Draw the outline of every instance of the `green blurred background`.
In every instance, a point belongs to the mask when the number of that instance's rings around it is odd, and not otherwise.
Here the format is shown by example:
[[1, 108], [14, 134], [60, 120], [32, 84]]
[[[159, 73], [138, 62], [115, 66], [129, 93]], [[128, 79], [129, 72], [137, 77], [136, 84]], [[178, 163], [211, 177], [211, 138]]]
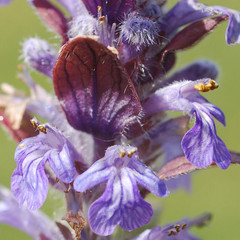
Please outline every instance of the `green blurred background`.
[[[208, 227], [191, 229], [201, 238], [209, 240], [216, 239], [226, 240], [224, 239], [236, 240], [240, 239], [240, 170], [238, 166], [232, 166], [227, 170], [222, 170], [215, 168], [200, 171], [193, 174], [192, 192], [188, 193], [181, 190], [173, 193], [168, 197], [164, 199], [155, 199], [154, 203], [160, 204], [163, 209], [159, 224], [164, 224], [168, 222], [173, 222], [185, 217], [195, 217], [207, 211], [213, 213], [213, 218]], [[214, 61], [220, 67], [220, 75], [218, 79], [220, 86], [217, 90], [204, 94], [210, 101], [214, 103], [222, 109], [226, 116], [227, 126], [223, 127], [217, 124], [219, 136], [222, 138], [230, 150], [240, 151], [240, 132], [239, 128], [240, 120], [240, 46], [227, 46], [225, 42], [225, 32], [227, 25], [227, 21], [220, 26], [203, 41], [193, 48], [187, 51], [178, 54], [178, 62], [176, 69], [181, 67], [189, 63], [194, 60], [206, 58]], [[10, 6], [0, 9], [0, 82], [7, 82], [21, 89], [25, 89], [21, 82], [16, 78], [17, 72], [17, 65], [23, 62], [20, 58], [21, 52], [21, 43], [29, 37], [39, 37], [45, 39], [58, 46], [59, 40], [53, 33], [46, 29], [37, 16], [29, 6], [25, 0], [15, 0]], [[0, 183], [9, 187], [12, 172], [16, 166], [14, 160], [14, 151], [17, 144], [0, 128], [0, 150], [1, 154], [0, 165]], [[31, 238], [19, 231], [6, 225], [0, 224], [0, 239], [23, 240]], [[228, 1], [220, 0], [204, 0], [203, 3], [210, 5], [223, 5], [240, 11], [240, 4], [239, 0], [232, 0]], [[56, 210], [60, 205], [59, 196], [57, 201], [51, 199], [43, 206], [43, 210], [47, 212], [52, 218], [56, 217]], [[52, 91], [49, 80], [43, 76], [33, 71], [31, 75], [42, 85]], [[169, 0], [170, 6], [176, 2]], [[53, 192], [49, 194], [53, 197]]]

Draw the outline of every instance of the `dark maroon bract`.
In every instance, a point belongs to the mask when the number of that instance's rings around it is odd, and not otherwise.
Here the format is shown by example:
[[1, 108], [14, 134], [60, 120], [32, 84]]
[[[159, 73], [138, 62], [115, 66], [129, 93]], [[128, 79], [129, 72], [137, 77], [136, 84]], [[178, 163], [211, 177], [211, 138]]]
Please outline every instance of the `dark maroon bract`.
[[66, 114], [69, 123], [76, 129], [90, 133], [101, 139], [110, 140], [114, 138], [123, 131], [128, 126], [136, 122], [141, 110], [141, 106], [133, 85], [129, 77], [122, 66], [116, 55], [103, 45], [89, 38], [77, 38], [64, 46], [62, 50], [53, 72], [54, 85], [56, 94]]

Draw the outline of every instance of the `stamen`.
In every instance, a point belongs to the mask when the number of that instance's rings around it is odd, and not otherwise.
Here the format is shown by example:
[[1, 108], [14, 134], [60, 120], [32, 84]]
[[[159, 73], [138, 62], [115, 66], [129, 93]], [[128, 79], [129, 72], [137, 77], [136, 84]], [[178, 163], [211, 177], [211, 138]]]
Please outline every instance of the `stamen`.
[[168, 231], [168, 236], [173, 236], [177, 235], [180, 231], [186, 229], [187, 225], [187, 224], [178, 225], [180, 224], [174, 226], [169, 230]]
[[19, 144], [20, 149], [21, 148], [24, 148], [26, 146], [23, 144]]
[[34, 128], [37, 128], [38, 125], [37, 124], [36, 119], [32, 118], [34, 119], [31, 119], [30, 121]]
[[186, 229], [187, 225], [188, 224], [183, 224], [182, 226], [182, 230]]
[[180, 232], [180, 228], [181, 226], [180, 225], [176, 225], [175, 228], [177, 232]]
[[104, 22], [105, 16], [100, 16], [102, 17], [99, 17], [100, 24], [101, 26]]
[[63, 192], [65, 193], [69, 193], [71, 189], [72, 188], [70, 184], [69, 183], [68, 188]]
[[126, 153], [127, 152], [122, 152], [124, 151], [120, 152], [120, 156], [121, 158], [125, 157]]
[[102, 7], [101, 6], [97, 6], [98, 12], [102, 12]]
[[207, 84], [201, 83], [195, 85], [194, 88], [199, 91], [202, 92], [207, 92], [211, 90], [213, 90], [219, 87], [217, 83], [213, 80], [210, 80]]
[[130, 152], [128, 152], [128, 157], [131, 158], [134, 153], [136, 153], [137, 150], [133, 150]]

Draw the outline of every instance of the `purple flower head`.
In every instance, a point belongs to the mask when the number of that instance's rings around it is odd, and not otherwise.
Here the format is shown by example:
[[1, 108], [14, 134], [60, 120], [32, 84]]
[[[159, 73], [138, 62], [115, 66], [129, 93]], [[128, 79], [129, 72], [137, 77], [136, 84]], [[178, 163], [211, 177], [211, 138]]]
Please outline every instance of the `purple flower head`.
[[64, 183], [72, 183], [76, 173], [74, 162], [79, 160], [79, 157], [71, 145], [62, 133], [47, 124], [45, 125], [39, 124], [36, 120], [32, 120], [33, 124], [38, 128], [40, 132], [38, 136], [30, 138], [24, 139], [18, 146], [15, 153], [15, 160], [17, 164], [17, 168], [14, 170], [11, 181], [11, 189], [18, 201], [20, 205], [26, 204], [27, 208], [31, 210], [37, 209], [42, 205], [46, 198], [48, 190], [48, 180], [44, 168], [47, 161], [58, 179]]
[[142, 16], [131, 15], [122, 23], [121, 27], [120, 38], [123, 42], [127, 42], [130, 45], [132, 45], [138, 49], [136, 50], [140, 50], [141, 47], [152, 45], [155, 43], [159, 33], [159, 26], [157, 22], [155, 22], [148, 18], [140, 17]]
[[138, 228], [149, 222], [153, 213], [151, 205], [142, 199], [138, 189], [138, 184], [145, 188], [157, 196], [164, 197], [169, 193], [164, 183], [146, 166], [140, 162], [137, 150], [135, 147], [128, 146], [126, 147], [116, 145], [107, 149], [104, 157], [96, 162], [86, 171], [75, 179], [74, 184], [74, 188], [76, 191], [83, 192], [94, 187], [95, 186], [107, 181], [106, 187], [103, 195], [92, 204], [89, 210], [89, 222], [90, 226], [94, 232], [100, 235], [111, 235], [118, 224], [124, 229], [128, 231]]
[[208, 79], [201, 79], [203, 80], [177, 82], [164, 88], [159, 89], [151, 96], [146, 101], [143, 107], [146, 114], [150, 115], [160, 111], [172, 110], [185, 112], [192, 116], [196, 116], [196, 122], [193, 128], [188, 131], [183, 138], [182, 145], [183, 150], [188, 160], [199, 168], [203, 168], [209, 166], [214, 161], [220, 168], [225, 169], [229, 166], [231, 159], [230, 154], [222, 140], [216, 135], [216, 129], [212, 115], [225, 126], [225, 120], [224, 115], [221, 110], [209, 102], [198, 93], [198, 91], [205, 92], [217, 88], [215, 81]]
[[23, 53], [22, 57], [24, 58], [24, 62], [29, 66], [46, 75], [51, 78], [52, 78], [52, 71], [55, 64], [58, 56], [57, 51], [50, 46], [47, 41], [36, 38], [31, 38], [24, 42], [23, 47]]

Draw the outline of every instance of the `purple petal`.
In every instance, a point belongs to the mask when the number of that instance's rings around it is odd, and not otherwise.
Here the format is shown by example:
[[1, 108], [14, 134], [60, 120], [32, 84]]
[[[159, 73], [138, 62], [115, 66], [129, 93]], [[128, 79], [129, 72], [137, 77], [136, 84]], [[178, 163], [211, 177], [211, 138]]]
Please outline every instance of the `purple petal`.
[[13, 0], [1, 0], [0, 3], [0, 7], [9, 5], [12, 1]]
[[221, 123], [225, 126], [226, 125], [224, 113], [223, 114], [222, 110], [213, 104], [209, 102], [208, 101], [208, 100], [204, 98], [204, 97], [197, 93], [187, 96], [189, 97], [186, 98], [192, 102], [196, 102], [199, 103], [212, 115]]
[[145, 188], [151, 192], [155, 195], [160, 197], [164, 197], [168, 196], [169, 192], [164, 182], [157, 177], [152, 170], [145, 165], [143, 164], [139, 161], [134, 161], [130, 162], [132, 163], [129, 167], [133, 169], [133, 174], [135, 179], [137, 183]]
[[196, 0], [181, 0], [163, 17], [161, 21], [163, 22], [163, 28], [167, 34], [168, 34], [176, 30], [180, 27], [189, 23], [194, 22], [206, 17], [208, 17], [214, 15], [210, 13], [202, 10], [204, 5], [200, 4], [198, 4]]
[[96, 1], [82, 0], [89, 12], [96, 18], [98, 17], [98, 6], [102, 6], [102, 15], [105, 16], [107, 15], [109, 24], [117, 23], [118, 24], [122, 19], [125, 16], [130, 12], [135, 10], [136, 9], [136, 5], [135, 0], [122, 0], [108, 1], [94, 0]]
[[144, 201], [141, 197], [138, 190], [136, 181], [135, 181], [131, 171], [125, 170], [121, 170], [121, 176], [113, 178], [109, 180], [104, 193], [100, 198], [91, 205], [89, 212], [89, 222], [90, 226], [95, 233], [101, 235], [106, 236], [112, 234], [117, 224], [119, 225], [124, 229], [128, 231], [138, 228], [148, 223], [151, 218], [153, 211], [150, 204]]
[[93, 188], [93, 187], [102, 183], [108, 180], [109, 177], [115, 170], [111, 168], [107, 168], [104, 160], [98, 160], [86, 171], [77, 177], [74, 182], [74, 189], [79, 192], [84, 192], [89, 189]]
[[80, 15], [84, 15], [88, 14], [87, 10], [81, 0], [56, 0], [63, 6], [64, 6], [71, 15], [73, 17], [75, 17]]
[[48, 159], [50, 167], [53, 170], [59, 180], [60, 179], [62, 182], [67, 183], [71, 183], [73, 180], [76, 173], [76, 169], [75, 168], [73, 160], [72, 162], [70, 151], [69, 153], [69, 148], [67, 144], [64, 144], [61, 151], [59, 153], [59, 151], [55, 149], [49, 152], [49, 155], [45, 157]]
[[163, 16], [163, 12], [161, 8], [164, 3], [162, 0], [161, 3], [157, 3], [156, 1], [137, 1], [138, 6], [138, 10], [140, 14], [140, 15], [151, 18], [156, 19], [157, 19]]
[[96, 137], [109, 140], [114, 138], [120, 134], [128, 126], [137, 122], [138, 117], [141, 110], [141, 106], [133, 85], [130, 79], [124, 69], [115, 55], [103, 45], [89, 38], [76, 38], [65, 46], [62, 51], [53, 72], [55, 92], [59, 99], [66, 114], [69, 123], [76, 129], [84, 131], [92, 134]]
[[229, 10], [228, 13], [229, 18], [229, 22], [226, 33], [226, 38], [227, 44], [231, 45], [240, 44], [240, 12], [232, 10]]
[[56, 239], [63, 240], [64, 238], [60, 232], [58, 228], [54, 222], [49, 219], [46, 215], [39, 211], [30, 211], [25, 208], [20, 208], [18, 203], [14, 197], [9, 190], [1, 186], [0, 187], [0, 197], [3, 201], [0, 201], [0, 222], [10, 225], [17, 228], [26, 233], [35, 239], [39, 239], [39, 234], [43, 234], [50, 239]]
[[52, 71], [55, 64], [58, 56], [57, 51], [50, 46], [46, 41], [36, 38], [31, 38], [24, 42], [23, 47], [23, 54], [24, 62], [31, 67], [44, 74], [51, 78], [52, 78]]
[[240, 12], [234, 10], [219, 6], [209, 6], [211, 7], [206, 7], [207, 10], [212, 11], [216, 11], [220, 14], [224, 14], [228, 16], [229, 17], [229, 21], [225, 36], [227, 44], [230, 45], [240, 44]]
[[171, 76], [165, 80], [165, 84], [170, 84], [174, 82], [174, 81], [189, 80], [196, 80], [204, 78], [216, 79], [218, 75], [218, 69], [216, 65], [212, 62], [208, 60], [204, 60], [202, 61], [197, 61], [191, 64], [176, 72]]
[[221, 109], [211, 103], [206, 103], [204, 104], [203, 104], [205, 108], [207, 108], [211, 115], [212, 115], [221, 123], [225, 126], [226, 125], [225, 118], [224, 114]]
[[21, 169], [18, 168], [14, 170], [11, 180], [11, 189], [13, 193], [18, 201], [20, 205], [26, 204], [27, 208], [30, 210], [35, 210], [42, 206], [47, 196], [48, 188], [48, 180], [44, 171], [45, 162], [42, 161], [42, 158], [38, 158], [34, 159], [27, 157], [22, 165]]
[[182, 175], [175, 177], [177, 178], [172, 178], [164, 182], [168, 186], [166, 187], [172, 191], [175, 191], [179, 189], [183, 189], [187, 192], [190, 193], [190, 192], [192, 188], [191, 179], [192, 179], [190, 174], [185, 174], [187, 175]]
[[188, 131], [184, 137], [182, 141], [182, 147], [186, 157], [193, 164], [199, 168], [204, 168], [210, 165], [214, 161], [220, 168], [225, 169], [230, 165], [231, 159], [230, 154], [222, 140], [217, 136], [215, 126], [213, 120], [209, 114], [203, 111], [200, 113], [196, 112], [196, 122], [193, 128]]

